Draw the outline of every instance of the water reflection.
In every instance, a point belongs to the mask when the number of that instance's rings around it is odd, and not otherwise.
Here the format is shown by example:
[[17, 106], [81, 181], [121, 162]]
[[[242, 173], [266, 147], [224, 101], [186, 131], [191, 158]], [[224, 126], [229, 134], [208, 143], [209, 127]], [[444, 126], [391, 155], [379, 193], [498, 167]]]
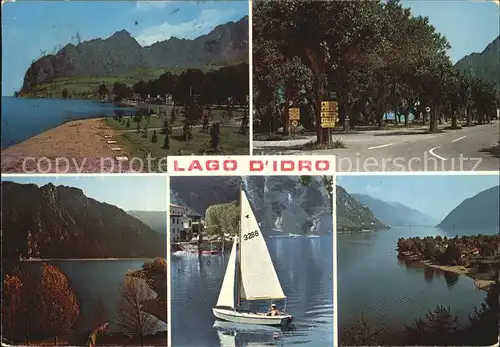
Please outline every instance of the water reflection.
[[[268, 331], [269, 327], [230, 326], [221, 321], [215, 330], [212, 309], [217, 300], [227, 264], [229, 251], [222, 256], [196, 256], [172, 257], [171, 266], [172, 272], [172, 337], [174, 346], [186, 347], [219, 346], [300, 345], [316, 346], [333, 344], [333, 248], [331, 235], [316, 238], [301, 237], [293, 238], [268, 238], [267, 243], [277, 273], [286, 295], [288, 295], [286, 310], [295, 317], [296, 330], [282, 331], [278, 328]], [[267, 310], [270, 306], [268, 301], [245, 302], [245, 308], [257, 311]], [[284, 299], [276, 302], [282, 312], [285, 308]], [[193, 316], [197, 316], [197, 324], [188, 324]]]
[[456, 274], [452, 272], [446, 271], [436, 268], [427, 266], [415, 261], [408, 260], [402, 259], [398, 259], [399, 265], [406, 267], [408, 272], [412, 271], [423, 272], [424, 280], [428, 283], [432, 283], [436, 279], [443, 277], [448, 288], [450, 289], [454, 287], [458, 283], [460, 275]]
[[266, 346], [271, 344], [275, 346], [284, 346], [283, 335], [292, 330], [289, 329], [266, 326], [247, 324], [241, 324], [215, 320], [213, 327], [217, 332], [217, 333], [221, 347]]

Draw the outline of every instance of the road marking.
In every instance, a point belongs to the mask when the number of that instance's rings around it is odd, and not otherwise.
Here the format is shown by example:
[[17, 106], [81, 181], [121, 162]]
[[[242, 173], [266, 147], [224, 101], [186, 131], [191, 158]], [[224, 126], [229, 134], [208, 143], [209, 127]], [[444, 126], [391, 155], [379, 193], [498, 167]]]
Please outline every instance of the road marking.
[[388, 143], [390, 144], [386, 144], [377, 146], [370, 147], [367, 149], [374, 149], [387, 147], [395, 144], [393, 143]]
[[451, 142], [453, 143], [465, 138], [467, 136], [463, 136], [461, 137], [456, 139]]
[[438, 155], [432, 151], [436, 150], [434, 149], [440, 148], [440, 146], [437, 146], [429, 150], [429, 153], [434, 156], [444, 161], [448, 160], [447, 159]]

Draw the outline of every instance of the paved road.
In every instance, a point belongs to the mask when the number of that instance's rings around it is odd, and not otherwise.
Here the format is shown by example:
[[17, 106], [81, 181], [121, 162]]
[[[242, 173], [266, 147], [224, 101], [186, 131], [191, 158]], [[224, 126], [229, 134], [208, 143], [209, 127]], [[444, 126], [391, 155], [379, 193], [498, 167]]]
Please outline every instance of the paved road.
[[[423, 134], [423, 129], [372, 131], [362, 132], [358, 134], [340, 135], [335, 137], [343, 142], [347, 148], [328, 150], [322, 150], [307, 152], [292, 148], [314, 140], [315, 137], [291, 141], [253, 141], [254, 154], [319, 154], [324, 155], [333, 154], [337, 156], [337, 170], [342, 172], [393, 171], [498, 171], [500, 167], [499, 150], [499, 126], [498, 121], [494, 123], [455, 130], [449, 130], [443, 133], [431, 134]], [[496, 148], [496, 156], [488, 149]]]

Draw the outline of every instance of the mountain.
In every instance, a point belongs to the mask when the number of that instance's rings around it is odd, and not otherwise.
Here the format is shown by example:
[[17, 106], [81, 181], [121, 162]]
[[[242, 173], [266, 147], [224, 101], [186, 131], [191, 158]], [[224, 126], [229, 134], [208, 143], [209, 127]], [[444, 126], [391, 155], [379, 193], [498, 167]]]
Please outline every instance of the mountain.
[[114, 257], [118, 258], [166, 256], [166, 235], [161, 235], [139, 220], [131, 216], [118, 207], [97, 201], [84, 195], [82, 190], [75, 188], [50, 184], [40, 187], [34, 184], [20, 184], [4, 180], [1, 184], [2, 192], [2, 259], [17, 259], [30, 256], [38, 258], [101, 258]]
[[309, 186], [303, 186], [300, 182], [298, 177], [258, 176], [244, 177], [172, 177], [170, 187], [171, 203], [187, 206], [203, 216], [208, 207], [216, 205], [238, 201], [240, 185], [243, 184], [245, 190], [253, 207], [256, 217], [261, 225], [261, 228], [267, 232], [290, 233], [328, 233], [332, 231], [332, 210], [330, 200], [320, 178], [314, 179]]
[[154, 230], [160, 233], [167, 233], [167, 211], [145, 211], [131, 210], [126, 213], [138, 219], [147, 225]]
[[236, 22], [231, 22], [217, 26], [209, 33], [192, 40], [173, 37], [143, 48], [125, 29], [115, 33], [107, 39], [100, 38], [82, 42], [76, 45], [69, 43], [55, 54], [45, 55], [31, 64], [25, 75], [21, 93], [26, 93], [35, 86], [64, 77], [102, 77], [115, 76], [140, 69], [174, 68], [178, 69], [191, 68], [204, 68], [208, 66], [223, 66], [248, 61], [248, 15]]
[[500, 89], [500, 36], [499, 36], [487, 46], [483, 52], [479, 53], [473, 53], [466, 56], [460, 60], [455, 64], [456, 68], [462, 71], [466, 71], [470, 68], [476, 76], [493, 83]]
[[396, 202], [388, 202], [374, 198], [368, 195], [362, 194], [351, 194], [351, 196], [370, 209], [379, 221], [390, 226], [432, 226], [436, 225], [438, 221], [431, 217], [424, 214], [417, 210]]
[[336, 201], [337, 211], [337, 231], [355, 231], [379, 229], [389, 227], [378, 220], [370, 208], [361, 203], [354, 197], [347, 192], [344, 188], [337, 186], [336, 191], [337, 203]]
[[478, 229], [476, 230], [498, 228], [500, 219], [500, 186], [496, 186], [481, 192], [474, 196], [465, 200], [449, 213], [437, 227], [444, 229]]

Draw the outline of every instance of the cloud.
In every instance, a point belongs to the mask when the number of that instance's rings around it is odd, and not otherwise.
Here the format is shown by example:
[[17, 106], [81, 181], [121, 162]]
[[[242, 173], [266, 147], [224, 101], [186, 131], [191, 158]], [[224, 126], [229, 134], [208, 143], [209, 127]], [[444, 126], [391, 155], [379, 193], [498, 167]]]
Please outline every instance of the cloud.
[[169, 1], [137, 1], [136, 4], [136, 9], [141, 10], [158, 9], [162, 9], [168, 6], [169, 5]]
[[500, 0], [470, 0], [468, 1], [475, 2], [491, 2], [495, 3], [495, 4], [500, 6]]
[[223, 10], [213, 9], [206, 9], [200, 12], [197, 18], [193, 20], [174, 24], [167, 22], [157, 26], [146, 28], [138, 35], [137, 34], [136, 39], [142, 46], [147, 46], [157, 42], [166, 40], [172, 37], [192, 39], [208, 33], [210, 31], [216, 26], [229, 20], [227, 18], [234, 12], [231, 8]]
[[2, 7], [5, 3], [10, 2], [14, 2], [17, 0], [1, 0], [1, 5]]

